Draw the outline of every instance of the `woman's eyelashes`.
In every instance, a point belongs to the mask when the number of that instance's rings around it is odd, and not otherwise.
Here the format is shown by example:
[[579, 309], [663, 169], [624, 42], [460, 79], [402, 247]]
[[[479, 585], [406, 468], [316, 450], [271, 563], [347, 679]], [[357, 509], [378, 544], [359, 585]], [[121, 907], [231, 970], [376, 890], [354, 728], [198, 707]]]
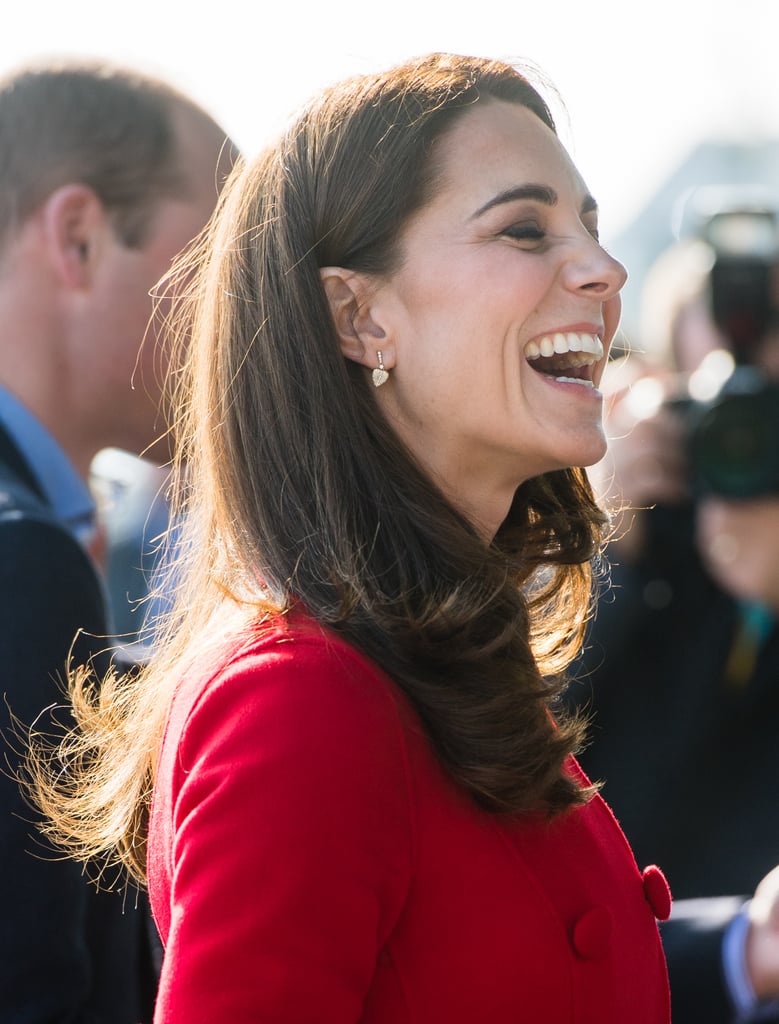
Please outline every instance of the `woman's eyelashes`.
[[599, 229], [597, 224], [589, 224], [589, 225], [585, 223], [585, 227], [588, 232], [591, 236], [596, 242], [600, 243], [600, 238]]
[[502, 230], [501, 234], [510, 238], [516, 241], [525, 242], [540, 242], [545, 238], [546, 232], [536, 223], [526, 223], [513, 224]]
[[[499, 234], [521, 243], [536, 244], [543, 242], [548, 236], [548, 231], [537, 222], [519, 222], [502, 229]], [[597, 224], [591, 224], [584, 223], [583, 226], [586, 231], [596, 243], [600, 244], [600, 236]]]

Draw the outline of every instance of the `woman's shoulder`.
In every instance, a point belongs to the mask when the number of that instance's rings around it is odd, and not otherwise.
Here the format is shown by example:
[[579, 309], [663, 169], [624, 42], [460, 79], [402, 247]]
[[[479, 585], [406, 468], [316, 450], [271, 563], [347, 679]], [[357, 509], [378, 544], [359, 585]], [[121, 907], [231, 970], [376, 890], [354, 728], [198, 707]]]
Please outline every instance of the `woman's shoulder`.
[[401, 696], [395, 686], [381, 669], [343, 637], [306, 616], [297, 614], [277, 615], [230, 632], [216, 647], [196, 656], [177, 691], [177, 698], [189, 703], [206, 700], [212, 692], [221, 688], [246, 686], [259, 690], [271, 690], [278, 686], [318, 700], [318, 694], [334, 701], [347, 697], [352, 698], [356, 688], [368, 699], [393, 700]]
[[[149, 879], [156, 912], [164, 934], [168, 934], [172, 880], [185, 892], [188, 879], [205, 899], [202, 879], [223, 871], [211, 887], [231, 899], [240, 878], [241, 899], [248, 898], [247, 875], [265, 903], [273, 872], [278, 871], [280, 892], [294, 878], [328, 878], [334, 886], [343, 873], [371, 875], [383, 893], [380, 903], [394, 909], [401, 903], [411, 868], [416, 801], [407, 752], [409, 732], [403, 722], [402, 697], [380, 670], [342, 640], [312, 623], [291, 620], [268, 621], [199, 653], [203, 664], [191, 663], [174, 696], [157, 765], [149, 831]], [[224, 909], [216, 899], [208, 920], [215, 920]]]
[[279, 616], [233, 633], [228, 640], [196, 657], [182, 677], [173, 698], [166, 728], [165, 747], [173, 743], [179, 748], [179, 762], [219, 740], [231, 736], [236, 748], [247, 743], [283, 742], [310, 755], [329, 756], [348, 744], [355, 757], [371, 742], [386, 746], [403, 746], [405, 733], [415, 717], [405, 697], [384, 672], [343, 638], [307, 618], [299, 615], [287, 617]]

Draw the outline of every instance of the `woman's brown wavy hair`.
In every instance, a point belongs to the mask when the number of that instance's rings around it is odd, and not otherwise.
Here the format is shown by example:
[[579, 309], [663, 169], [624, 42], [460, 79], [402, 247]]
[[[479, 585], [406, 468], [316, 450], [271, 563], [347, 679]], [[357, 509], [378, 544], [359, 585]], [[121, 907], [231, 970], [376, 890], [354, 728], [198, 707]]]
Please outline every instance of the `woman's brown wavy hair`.
[[517, 491], [509, 514], [489, 547], [428, 478], [380, 414], [367, 370], [343, 358], [318, 271], [328, 265], [386, 276], [403, 262], [403, 225], [435, 195], [439, 182], [436, 144], [471, 106], [497, 99], [526, 106], [554, 130], [549, 106], [524, 75], [504, 62], [437, 53], [336, 85], [305, 107], [278, 142], [232, 176], [188, 284], [195, 308], [179, 338], [191, 339], [179, 379], [178, 491], [173, 510], [184, 531], [175, 566], [177, 605], [156, 640], [156, 654], [141, 674], [94, 684], [85, 670], [73, 673], [72, 690], [79, 729], [59, 751], [32, 755], [38, 802], [50, 817], [52, 836], [82, 858], [114, 853], [143, 881], [147, 811], [165, 711], [183, 663], [223, 632], [220, 617], [229, 607], [249, 610], [256, 620], [299, 602], [321, 623], [335, 630], [386, 670], [414, 703], [441, 761], [457, 783], [490, 812], [561, 811], [587, 798], [563, 767], [582, 737], [579, 722], [552, 716], [562, 684], [560, 675], [580, 642], [590, 596], [590, 560], [599, 547], [604, 520], [581, 469], [558, 471], [526, 481]]

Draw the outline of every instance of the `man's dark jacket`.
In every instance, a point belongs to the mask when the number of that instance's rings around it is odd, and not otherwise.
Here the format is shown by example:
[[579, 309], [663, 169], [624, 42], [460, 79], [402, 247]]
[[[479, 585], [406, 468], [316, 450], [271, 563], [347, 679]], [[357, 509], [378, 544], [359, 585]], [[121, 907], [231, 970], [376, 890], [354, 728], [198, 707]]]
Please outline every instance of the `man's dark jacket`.
[[36, 826], [36, 816], [17, 781], [23, 732], [33, 725], [45, 732], [68, 720], [66, 711], [46, 711], [56, 704], [64, 705], [63, 677], [70, 651], [78, 664], [95, 655], [98, 668], [106, 667], [106, 610], [102, 584], [87, 552], [56, 518], [19, 450], [0, 426], [0, 687], [3, 702], [0, 706], [0, 906], [0, 1021], [16, 1024], [136, 1024], [151, 1020], [154, 985], [147, 904], [133, 892], [98, 892], [78, 864], [59, 855], [46, 844]]

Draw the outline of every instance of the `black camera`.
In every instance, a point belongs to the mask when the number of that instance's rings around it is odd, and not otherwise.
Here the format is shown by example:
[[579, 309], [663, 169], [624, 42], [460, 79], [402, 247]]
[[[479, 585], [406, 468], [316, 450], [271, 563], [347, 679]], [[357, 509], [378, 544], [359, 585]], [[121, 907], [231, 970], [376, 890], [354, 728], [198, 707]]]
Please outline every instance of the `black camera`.
[[750, 498], [779, 493], [779, 383], [767, 379], [753, 363], [758, 349], [768, 332], [777, 328], [778, 320], [775, 299], [775, 279], [779, 265], [779, 234], [775, 209], [744, 206], [712, 213], [701, 232], [714, 253], [709, 279], [710, 313], [727, 340], [735, 366], [713, 399], [703, 402], [689, 397], [672, 403], [682, 411], [688, 426], [689, 457], [695, 492], [734, 498]]
[[730, 498], [752, 498], [779, 493], [779, 383], [768, 380], [752, 367], [737, 366], [715, 398], [708, 402], [686, 399], [673, 404], [683, 412], [688, 428], [688, 451], [694, 492], [699, 495], [708, 493]]

